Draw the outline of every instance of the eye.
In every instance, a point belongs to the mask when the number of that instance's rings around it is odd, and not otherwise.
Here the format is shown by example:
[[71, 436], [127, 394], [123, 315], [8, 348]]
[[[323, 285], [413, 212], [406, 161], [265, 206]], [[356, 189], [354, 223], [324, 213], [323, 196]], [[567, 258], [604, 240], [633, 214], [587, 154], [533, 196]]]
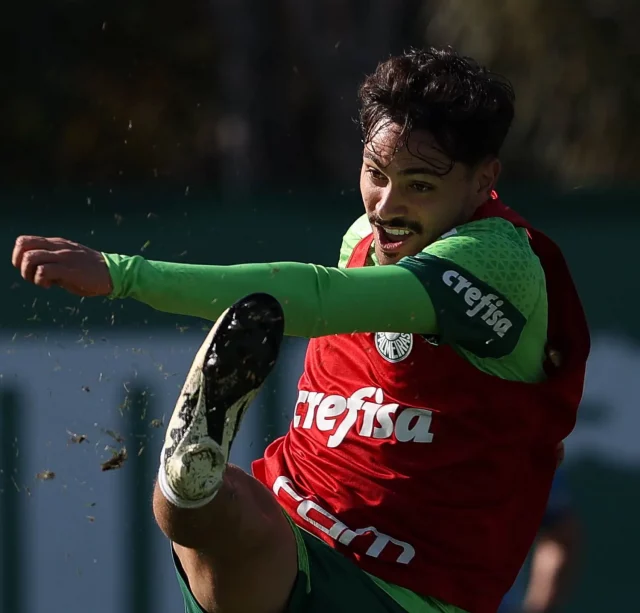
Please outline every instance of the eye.
[[378, 182], [383, 181], [386, 179], [385, 175], [379, 170], [375, 168], [371, 167], [367, 167], [365, 171], [369, 176], [371, 180]]
[[419, 193], [427, 193], [436, 190], [434, 186], [428, 183], [420, 182], [413, 182], [410, 186], [411, 189]]

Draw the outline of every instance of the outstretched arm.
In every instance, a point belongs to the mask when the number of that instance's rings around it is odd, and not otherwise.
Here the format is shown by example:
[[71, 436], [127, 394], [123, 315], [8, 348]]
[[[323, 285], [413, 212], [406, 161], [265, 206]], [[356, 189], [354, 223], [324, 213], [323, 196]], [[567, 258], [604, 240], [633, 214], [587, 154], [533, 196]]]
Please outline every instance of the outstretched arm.
[[45, 288], [58, 286], [79, 296], [110, 296], [114, 298], [133, 298], [162, 311], [215, 320], [227, 307], [240, 298], [255, 292], [265, 292], [274, 296], [282, 305], [285, 313], [286, 333], [293, 336], [311, 337], [343, 333], [375, 331], [435, 333], [437, 328], [435, 310], [422, 284], [413, 273], [399, 266], [371, 267], [352, 269], [327, 268], [310, 264], [288, 262], [272, 264], [248, 264], [229, 266], [194, 265], [149, 261], [139, 256], [130, 257], [104, 254], [64, 239], [24, 236], [17, 239], [12, 260], [25, 279]]
[[441, 343], [455, 345], [480, 357], [501, 358], [513, 352], [544, 287], [544, 277], [531, 271], [531, 262], [522, 261], [522, 246], [508, 233], [503, 239], [512, 250], [522, 274], [494, 275], [495, 267], [484, 270], [479, 263], [507, 257], [502, 251], [497, 257], [492, 251], [495, 231], [490, 228], [475, 228], [475, 234], [461, 232], [428, 246], [423, 252], [403, 259], [395, 265], [336, 268], [290, 262], [226, 266], [196, 265], [149, 261], [139, 256], [132, 257], [104, 254], [61, 238], [21, 237], [17, 240], [12, 260], [25, 279], [45, 288], [55, 285], [81, 296], [110, 296], [114, 298], [134, 298], [162, 311], [215, 320], [227, 307], [246, 295], [259, 292], [269, 293], [280, 302], [284, 310], [287, 335], [312, 337], [359, 332], [386, 332], [437, 335]]
[[264, 292], [272, 295], [283, 305], [287, 335], [311, 338], [325, 335], [358, 332], [407, 332], [436, 333], [435, 311], [424, 288], [414, 274], [402, 267], [394, 266], [341, 269], [291, 262], [226, 266], [194, 265], [149, 261], [139, 256], [132, 257], [104, 254], [113, 284], [112, 298], [134, 298], [158, 310], [214, 320], [232, 303], [250, 293]]

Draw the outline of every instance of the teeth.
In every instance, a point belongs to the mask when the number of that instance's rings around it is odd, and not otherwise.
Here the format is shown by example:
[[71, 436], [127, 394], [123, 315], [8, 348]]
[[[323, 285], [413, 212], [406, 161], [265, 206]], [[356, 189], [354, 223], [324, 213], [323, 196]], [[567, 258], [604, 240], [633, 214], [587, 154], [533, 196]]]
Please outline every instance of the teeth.
[[391, 235], [396, 236], [405, 236], [410, 234], [411, 233], [409, 230], [393, 228], [384, 228], [385, 232]]

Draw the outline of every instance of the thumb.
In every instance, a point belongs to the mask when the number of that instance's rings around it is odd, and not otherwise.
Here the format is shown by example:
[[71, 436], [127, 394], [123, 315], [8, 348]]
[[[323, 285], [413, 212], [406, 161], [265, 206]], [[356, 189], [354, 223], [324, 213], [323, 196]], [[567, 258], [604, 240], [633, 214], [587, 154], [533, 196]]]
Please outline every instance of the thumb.
[[37, 286], [47, 289], [54, 285], [57, 285], [64, 281], [65, 277], [65, 267], [55, 263], [45, 263], [37, 266], [33, 279], [33, 283]]
[[82, 271], [57, 263], [46, 263], [37, 267], [34, 277], [34, 284], [43, 288], [49, 288], [53, 286], [59, 287], [78, 296], [85, 297], [90, 297], [102, 294], [95, 289], [89, 286], [85, 283], [86, 274], [82, 275]]

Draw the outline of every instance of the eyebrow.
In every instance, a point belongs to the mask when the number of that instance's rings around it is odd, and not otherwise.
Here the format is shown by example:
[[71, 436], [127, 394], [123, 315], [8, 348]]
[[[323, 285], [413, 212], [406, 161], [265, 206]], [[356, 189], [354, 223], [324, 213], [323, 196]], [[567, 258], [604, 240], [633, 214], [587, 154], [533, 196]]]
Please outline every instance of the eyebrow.
[[[427, 175], [441, 179], [441, 175], [437, 173], [433, 170], [426, 166], [421, 167], [411, 167], [399, 171], [397, 175], [404, 176]], [[384, 168], [384, 165], [378, 157], [369, 152], [364, 152], [363, 157], [373, 162], [379, 168]]]

